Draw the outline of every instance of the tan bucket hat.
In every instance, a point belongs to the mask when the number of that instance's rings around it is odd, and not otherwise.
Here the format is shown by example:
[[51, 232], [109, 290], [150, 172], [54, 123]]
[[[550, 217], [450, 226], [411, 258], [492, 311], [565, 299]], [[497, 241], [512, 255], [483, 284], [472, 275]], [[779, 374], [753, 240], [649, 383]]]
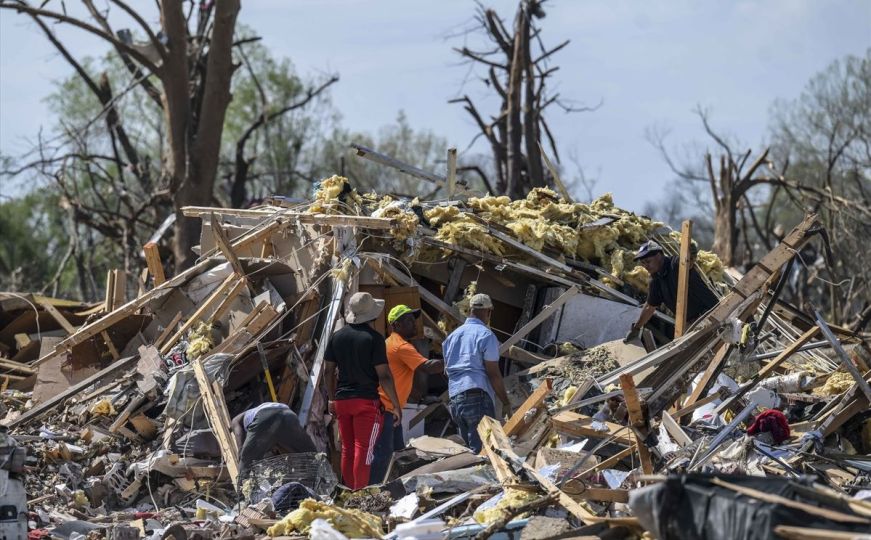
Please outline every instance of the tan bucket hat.
[[479, 293], [471, 297], [470, 302], [470, 307], [474, 309], [493, 309], [493, 305], [491, 300], [489, 296], [483, 293]]
[[359, 292], [352, 295], [348, 303], [348, 308], [345, 318], [348, 323], [353, 324], [359, 324], [368, 322], [377, 318], [383, 310], [385, 304], [385, 300], [375, 299], [369, 292]]

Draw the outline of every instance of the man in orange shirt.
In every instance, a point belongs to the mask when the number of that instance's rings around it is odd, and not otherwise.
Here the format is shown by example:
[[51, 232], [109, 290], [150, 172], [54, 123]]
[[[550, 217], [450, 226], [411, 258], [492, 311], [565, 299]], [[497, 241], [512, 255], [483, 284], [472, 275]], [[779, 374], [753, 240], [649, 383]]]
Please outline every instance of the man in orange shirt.
[[[440, 373], [444, 371], [444, 364], [442, 360], [424, 358], [408, 340], [412, 339], [417, 331], [416, 319], [420, 316], [420, 310], [400, 304], [390, 310], [387, 319], [392, 331], [386, 342], [388, 365], [392, 375], [399, 403], [403, 408], [406, 404], [414, 383], [415, 372], [419, 369], [425, 373]], [[405, 448], [402, 425], [394, 426], [394, 406], [382, 387], [378, 388], [384, 410], [384, 426], [375, 447], [373, 463], [370, 472], [370, 485], [381, 483], [384, 479], [393, 452]]]

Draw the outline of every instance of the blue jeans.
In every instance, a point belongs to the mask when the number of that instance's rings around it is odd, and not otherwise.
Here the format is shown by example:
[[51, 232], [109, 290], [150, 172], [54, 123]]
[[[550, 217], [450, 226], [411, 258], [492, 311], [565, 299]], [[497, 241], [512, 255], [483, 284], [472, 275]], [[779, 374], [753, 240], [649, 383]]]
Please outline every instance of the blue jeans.
[[481, 389], [471, 389], [450, 398], [450, 414], [458, 427], [459, 433], [468, 446], [476, 453], [481, 451], [482, 443], [477, 430], [480, 420], [485, 416], [495, 417], [495, 410], [493, 402], [488, 393]]
[[403, 430], [402, 425], [394, 426], [394, 422], [395, 416], [390, 412], [383, 412], [384, 419], [382, 431], [375, 446], [373, 461], [371, 465], [370, 474], [369, 485], [381, 484], [386, 480], [385, 476], [392, 456], [395, 451], [402, 450], [405, 446]]

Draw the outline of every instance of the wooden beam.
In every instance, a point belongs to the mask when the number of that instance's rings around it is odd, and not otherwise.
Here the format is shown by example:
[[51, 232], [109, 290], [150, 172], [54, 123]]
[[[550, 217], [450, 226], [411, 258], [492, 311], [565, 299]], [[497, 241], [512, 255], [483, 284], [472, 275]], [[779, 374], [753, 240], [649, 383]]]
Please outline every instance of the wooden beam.
[[596, 465], [574, 476], [583, 479], [602, 470], [615, 465], [635, 452], [637, 445], [633, 444], [627, 448], [602, 461]]
[[500, 355], [504, 355], [510, 347], [518, 342], [551, 316], [569, 300], [581, 292], [577, 287], [573, 286], [568, 289], [549, 305], [544, 307], [541, 311], [519, 330], [500, 345], [499, 350]]
[[477, 430], [482, 442], [482, 453], [487, 456], [499, 482], [503, 485], [520, 483], [518, 478], [508, 463], [502, 456], [507, 454], [516, 458], [518, 462], [522, 462], [519, 457], [515, 455], [506, 435], [497, 421], [486, 416], [478, 423]]
[[218, 441], [223, 459], [231, 476], [231, 480], [235, 488], [239, 489], [239, 450], [236, 445], [236, 441], [231, 431], [223, 393], [220, 389], [216, 390], [209, 378], [203, 364], [203, 359], [199, 359], [192, 362], [193, 369], [200, 391], [208, 420], [213, 433]]
[[686, 433], [677, 422], [667, 411], [662, 411], [661, 421], [666, 430], [680, 447], [686, 447], [692, 445], [693, 441]]
[[548, 360], [552, 360], [552, 358], [541, 356], [525, 350], [517, 346], [511, 346], [504, 354], [507, 358], [526, 365], [534, 365]]
[[779, 537], [788, 540], [860, 540], [868, 537], [855, 532], [849, 532], [836, 530], [784, 525], [777, 525], [774, 529], [774, 533]]
[[[368, 229], [387, 230], [394, 228], [396, 224], [396, 219], [336, 214], [324, 214], [304, 213], [278, 210], [274, 207], [259, 209], [225, 209], [209, 207], [187, 206], [182, 208], [182, 213], [187, 217], [207, 218], [213, 213], [219, 216], [260, 219], [274, 218], [282, 220], [275, 223], [278, 228], [295, 223], [310, 225], [339, 226], [350, 226]], [[260, 243], [265, 236], [261, 236], [254, 240], [247, 242], [245, 246], [255, 243]]]
[[[31, 365], [36, 366], [99, 334], [104, 330], [119, 322], [141, 308], [161, 293], [184, 283], [192, 277], [198, 275], [215, 263], [210, 258], [220, 250], [214, 249], [203, 255], [200, 262], [153, 289], [93, 322], [80, 327], [77, 332], [60, 343], [53, 352], [40, 358]], [[270, 235], [289, 224], [274, 220], [245, 232], [234, 239], [232, 245], [234, 249], [241, 249], [265, 236]]]
[[80, 393], [99, 381], [134, 366], [138, 360], [138, 356], [132, 356], [117, 361], [82, 381], [70, 387], [58, 395], [44, 402], [37, 405], [19, 417], [8, 424], [9, 429], [32, 420], [38, 418], [70, 397]]
[[722, 399], [719, 393], [714, 393], [698, 400], [691, 405], [686, 406], [671, 414], [672, 417], [676, 420], [710, 403], [719, 399]]
[[620, 376], [620, 382], [626, 405], [630, 424], [638, 440], [637, 446], [642, 469], [645, 474], [654, 474], [652, 458], [648, 449], [644, 442], [648, 433], [646, 426], [647, 422], [644, 418], [640, 397], [631, 374], [625, 374]]
[[181, 320], [182, 316], [182, 312], [180, 310], [173, 318], [170, 322], [164, 329], [161, 333], [155, 341], [154, 339], [153, 345], [159, 349], [170, 336], [175, 332], [175, 328]]
[[713, 358], [706, 368], [701, 379], [683, 405], [683, 407], [688, 407], [697, 402], [711, 381], [719, 371], [719, 368], [728, 357], [734, 346], [723, 342], [717, 350]]
[[114, 276], [113, 281], [113, 288], [112, 292], [113, 296], [113, 307], [116, 308], [125, 304], [126, 303], [127, 273], [123, 270], [117, 269], [113, 271]]
[[239, 289], [235, 287], [242, 278], [236, 274], [230, 274], [225, 279], [210, 295], [200, 306], [185, 322], [179, 329], [160, 349], [160, 353], [164, 355], [168, 353], [179, 339], [196, 323], [201, 320], [204, 320], [205, 314], [214, 308], [216, 304], [221, 303], [235, 290], [238, 294]]
[[686, 220], [682, 222], [679, 258], [678, 285], [676, 302], [674, 339], [681, 337], [684, 333], [686, 328], [686, 320], [688, 296], [688, 289], [689, 273], [693, 263], [691, 256], [691, 250], [692, 220]]
[[71, 324], [54, 306], [47, 302], [40, 302], [40, 304], [44, 310], [50, 314], [61, 326], [68, 335], [72, 335], [76, 331], [76, 327]]
[[245, 274], [238, 256], [234, 253], [229, 240], [220, 222], [213, 212], [210, 216], [210, 225], [213, 236], [217, 246], [223, 254], [237, 276], [244, 276]]
[[105, 288], [105, 298], [104, 302], [105, 306], [106, 313], [115, 311], [114, 298], [114, 282], [115, 276], [114, 271], [110, 269], [107, 273], [106, 283]]
[[514, 413], [504, 425], [503, 430], [508, 437], [521, 434], [524, 428], [528, 427], [524, 421], [525, 415], [531, 410], [541, 407], [545, 399], [549, 394], [552, 388], [552, 378], [546, 378], [543, 384], [540, 384]]
[[[613, 437], [616, 442], [627, 445], [634, 444], [635, 440], [628, 431], [628, 427], [608, 422], [599, 422], [588, 416], [583, 415], [570, 411], [563, 411], [553, 416], [551, 420], [554, 427], [559, 433], [572, 436], [603, 439]], [[608, 431], [598, 431], [591, 426], [594, 422], [605, 426]]]
[[604, 520], [596, 516], [581, 504], [573, 499], [571, 496], [561, 490], [551, 481], [528, 464], [524, 462], [524, 468], [532, 478], [536, 480], [549, 494], [554, 496], [560, 504], [570, 513], [585, 524], [593, 524]]
[[578, 493], [569, 493], [574, 499], [610, 502], [617, 502], [624, 503], [628, 502], [629, 493], [629, 489], [614, 489], [590, 487], [585, 487], [584, 490]]
[[457, 159], [457, 149], [454, 147], [448, 149], [447, 154], [447, 176], [446, 180], [448, 200], [453, 199], [455, 191], [456, 183]]
[[554, 166], [544, 150], [543, 146], [539, 140], [538, 144], [542, 160], [550, 173], [551, 173], [554, 183], [562, 197], [569, 203], [573, 203], [573, 199], [562, 181], [557, 170]]
[[223, 298], [210, 316], [209, 321], [213, 322], [222, 318], [230, 307], [235, 299], [247, 285], [247, 279], [244, 277], [240, 277], [233, 285], [224, 298]]
[[119, 360], [120, 356], [117, 349], [112, 341], [108, 331], [103, 330], [100, 334], [110, 353], [110, 354], [115, 361]]
[[163, 265], [161, 260], [157, 243], [153, 242], [147, 242], [143, 248], [144, 254], [149, 274], [153, 277], [154, 286], [158, 286], [166, 281]]

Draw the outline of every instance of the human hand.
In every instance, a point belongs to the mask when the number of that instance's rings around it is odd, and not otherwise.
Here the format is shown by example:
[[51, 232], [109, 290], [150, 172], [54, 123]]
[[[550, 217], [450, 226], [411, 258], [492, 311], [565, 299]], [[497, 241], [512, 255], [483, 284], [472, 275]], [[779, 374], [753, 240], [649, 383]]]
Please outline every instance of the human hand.
[[335, 417], [336, 416], [335, 401], [329, 399], [328, 404], [328, 412]]
[[398, 427], [402, 425], [402, 410], [400, 409], [393, 412], [394, 420], [394, 427]]
[[622, 343], [628, 343], [633, 340], [637, 339], [641, 331], [641, 327], [637, 327], [634, 323], [630, 329], [630, 330], [624, 338]]

